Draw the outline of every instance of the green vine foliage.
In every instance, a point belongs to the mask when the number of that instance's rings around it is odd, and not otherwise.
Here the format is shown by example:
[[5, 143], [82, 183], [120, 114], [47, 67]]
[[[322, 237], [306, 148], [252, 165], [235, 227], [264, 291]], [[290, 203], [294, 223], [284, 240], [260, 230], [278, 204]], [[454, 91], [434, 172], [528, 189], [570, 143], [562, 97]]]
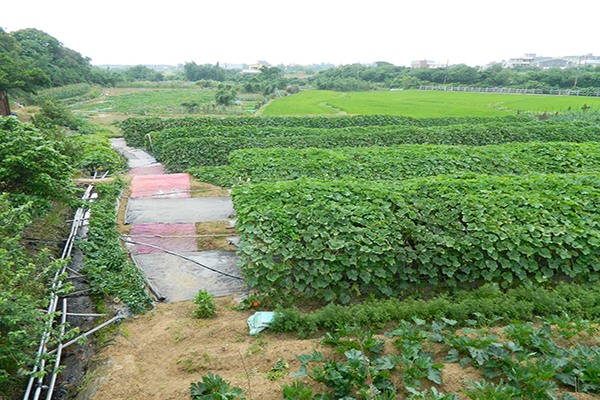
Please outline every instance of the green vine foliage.
[[600, 203], [600, 179], [595, 174], [538, 175], [522, 176], [477, 176], [467, 179], [439, 177], [408, 180], [404, 183], [380, 184], [352, 181], [324, 181], [302, 180], [244, 186], [235, 190], [233, 197], [238, 216], [237, 228], [244, 244], [240, 251], [242, 268], [248, 285], [286, 303], [300, 299], [347, 303], [353, 299], [370, 295], [387, 297], [430, 287], [453, 287], [488, 282], [510, 285], [518, 281], [531, 285], [540, 285], [563, 277], [593, 282], [598, 280], [600, 245], [600, 218], [597, 213]]
[[[594, 123], [555, 123], [548, 121], [512, 121], [507, 119], [491, 118], [482, 120], [470, 124], [466, 121], [451, 119], [445, 123], [438, 121], [438, 125], [419, 124], [376, 126], [353, 126], [338, 128], [320, 128], [296, 126], [292, 127], [278, 126], [212, 126], [173, 128], [151, 132], [145, 138], [144, 145], [160, 158], [162, 145], [170, 141], [185, 138], [205, 138], [209, 137], [229, 139], [239, 137], [258, 139], [266, 139], [280, 137], [295, 137], [346, 134], [386, 134], [401, 138], [407, 143], [425, 143], [442, 144], [451, 140], [473, 143], [484, 141], [494, 143], [493, 132], [498, 133], [496, 139], [501, 142], [512, 141], [523, 141], [515, 133], [521, 133], [522, 128], [527, 128], [525, 137], [530, 141], [536, 136], [544, 138], [541, 128], [545, 131], [549, 130], [564, 137], [568, 137], [564, 129], [560, 132], [554, 132], [562, 127], [567, 129], [595, 125]], [[469, 137], [465, 136], [461, 139], [460, 131], [469, 128], [475, 136]], [[453, 132], [453, 140], [447, 132]], [[458, 125], [450, 122], [461, 122]], [[431, 135], [432, 132], [439, 135]], [[550, 136], [547, 131], [546, 137]]]
[[436, 126], [456, 124], [474, 124], [486, 121], [525, 122], [532, 118], [524, 115], [518, 116], [510, 116], [490, 118], [472, 117], [463, 117], [415, 118], [403, 116], [383, 115], [359, 115], [355, 116], [346, 116], [326, 117], [322, 116], [304, 117], [277, 116], [261, 117], [185, 117], [160, 119], [162, 118], [129, 118], [119, 124], [120, 128], [129, 146], [144, 147], [145, 137], [148, 133], [174, 128], [221, 126], [234, 127], [245, 126], [268, 127], [297, 127], [330, 129], [357, 126], [379, 126], [396, 125], [419, 126]]
[[109, 171], [112, 175], [127, 169], [127, 163], [124, 157], [112, 148], [109, 140], [100, 136], [86, 135], [72, 135], [67, 138], [67, 142], [68, 152], [71, 157], [73, 166], [91, 175], [97, 170], [104, 171]]
[[427, 176], [473, 174], [502, 175], [521, 175], [533, 173], [574, 173], [600, 170], [600, 146], [599, 142], [579, 143], [557, 142], [544, 143], [534, 142], [483, 146], [411, 145], [334, 149], [311, 148], [307, 149], [276, 148], [272, 149], [246, 149], [233, 152], [229, 157], [230, 165], [195, 169], [190, 170], [198, 180], [228, 187], [249, 183], [291, 180], [307, 178], [328, 180], [333, 179], [361, 179], [373, 181], [398, 181]]
[[596, 141], [600, 139], [600, 133], [597, 126], [587, 124], [565, 122], [567, 123], [536, 123], [520, 125], [498, 124], [458, 125], [424, 128], [402, 126], [367, 129], [363, 128], [358, 132], [342, 130], [321, 129], [310, 135], [263, 137], [240, 136], [236, 137], [211, 136], [205, 137], [185, 137], [162, 140], [159, 134], [153, 142], [153, 148], [157, 158], [164, 162], [170, 171], [179, 171], [193, 167], [227, 165], [230, 154], [236, 150], [249, 149], [284, 148], [303, 149], [315, 147], [324, 149], [346, 147], [363, 147], [382, 146], [386, 147], [407, 144], [425, 144], [478, 146], [503, 143], [536, 141], [545, 142], [558, 141], [577, 142]]
[[23, 377], [16, 374], [20, 368], [28, 369], [35, 358], [34, 350], [41, 337], [47, 315], [41, 310], [48, 305], [49, 291], [48, 281], [65, 263], [61, 261], [52, 261], [48, 252], [43, 251], [34, 256], [27, 254], [20, 243], [23, 229], [32, 222], [33, 214], [33, 202], [16, 206], [5, 193], [0, 198], [0, 364], [0, 392], [8, 395]]
[[21, 196], [41, 202], [53, 199], [68, 201], [72, 198], [75, 192], [75, 188], [71, 178], [73, 172], [68, 158], [59, 151], [60, 145], [46, 134], [28, 125], [23, 124], [13, 118], [0, 118], [0, 161], [0, 192], [9, 192], [13, 198]]
[[86, 255], [83, 269], [90, 281], [93, 293], [102, 298], [106, 296], [115, 296], [122, 300], [134, 313], [144, 313], [152, 304], [152, 299], [146, 289], [146, 283], [140, 270], [132, 263], [128, 259], [126, 251], [122, 247], [116, 227], [116, 200], [124, 185], [122, 181], [117, 180], [112, 183], [97, 186], [100, 198], [92, 203], [89, 223], [88, 240], [78, 244]]

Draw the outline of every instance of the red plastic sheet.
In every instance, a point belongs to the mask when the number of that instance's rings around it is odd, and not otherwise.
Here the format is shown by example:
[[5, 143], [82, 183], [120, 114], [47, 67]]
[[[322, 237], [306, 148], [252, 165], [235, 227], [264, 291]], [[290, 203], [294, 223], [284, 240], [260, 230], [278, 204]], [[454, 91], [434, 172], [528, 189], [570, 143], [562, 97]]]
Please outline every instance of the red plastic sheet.
[[132, 198], [187, 198], [191, 197], [190, 192], [190, 186], [189, 175], [184, 173], [176, 174], [150, 175], [138, 175], [134, 176], [131, 184]]

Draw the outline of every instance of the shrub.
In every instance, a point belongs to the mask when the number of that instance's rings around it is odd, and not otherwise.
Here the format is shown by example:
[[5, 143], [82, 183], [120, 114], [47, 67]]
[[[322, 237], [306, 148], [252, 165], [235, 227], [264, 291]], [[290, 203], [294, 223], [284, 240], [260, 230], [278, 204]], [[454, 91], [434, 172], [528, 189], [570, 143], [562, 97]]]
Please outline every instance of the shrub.
[[56, 199], [65, 200], [70, 198], [74, 193], [74, 187], [71, 177], [72, 171], [68, 158], [59, 151], [61, 145], [39, 130], [29, 125], [22, 124], [13, 118], [0, 118], [0, 159], [2, 163], [0, 167], [0, 192], [9, 192], [13, 195], [21, 195], [34, 196], [40, 199]]
[[116, 227], [116, 200], [124, 185], [122, 181], [117, 180], [111, 183], [96, 186], [100, 197], [92, 203], [89, 223], [88, 240], [79, 244], [86, 255], [83, 268], [90, 282], [92, 293], [101, 298], [108, 296], [117, 296], [135, 313], [144, 313], [152, 304], [152, 299], [146, 290], [146, 283], [140, 270], [128, 260], [128, 255], [122, 247]]
[[214, 316], [216, 311], [216, 306], [213, 295], [204, 290], [200, 290], [194, 297], [193, 302], [197, 306], [194, 312], [197, 319], [198, 318], [209, 318]]

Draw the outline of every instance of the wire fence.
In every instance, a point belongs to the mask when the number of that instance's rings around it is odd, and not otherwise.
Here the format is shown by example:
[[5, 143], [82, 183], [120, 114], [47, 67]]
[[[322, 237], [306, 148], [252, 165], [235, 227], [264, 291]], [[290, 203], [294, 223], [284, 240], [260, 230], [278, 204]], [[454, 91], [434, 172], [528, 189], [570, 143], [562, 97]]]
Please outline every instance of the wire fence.
[[600, 91], [592, 92], [577, 90], [537, 89], [528, 89], [508, 88], [494, 87], [496, 88], [473, 87], [438, 86], [432, 86], [420, 85], [419, 90], [447, 91], [458, 92], [496, 93], [513, 94], [540, 94], [551, 95], [574, 96], [585, 96], [600, 97]]

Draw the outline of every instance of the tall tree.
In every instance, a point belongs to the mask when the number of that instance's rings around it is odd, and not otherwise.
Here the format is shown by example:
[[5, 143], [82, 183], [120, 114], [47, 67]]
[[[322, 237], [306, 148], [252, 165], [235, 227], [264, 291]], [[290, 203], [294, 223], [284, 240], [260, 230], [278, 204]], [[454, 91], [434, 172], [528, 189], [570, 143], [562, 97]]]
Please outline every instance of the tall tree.
[[40, 68], [31, 68], [28, 63], [19, 61], [20, 45], [15, 39], [0, 28], [0, 116], [7, 116], [11, 114], [8, 99], [8, 90], [13, 89], [20, 89], [29, 92], [34, 92], [37, 87], [49, 86], [50, 81]]
[[63, 46], [58, 40], [44, 32], [36, 29], [25, 29], [10, 33], [20, 45], [20, 59], [29, 63], [31, 68], [40, 68], [50, 79], [53, 86], [59, 86], [84, 82], [88, 82], [92, 69], [89, 58], [85, 58], [79, 53]]

